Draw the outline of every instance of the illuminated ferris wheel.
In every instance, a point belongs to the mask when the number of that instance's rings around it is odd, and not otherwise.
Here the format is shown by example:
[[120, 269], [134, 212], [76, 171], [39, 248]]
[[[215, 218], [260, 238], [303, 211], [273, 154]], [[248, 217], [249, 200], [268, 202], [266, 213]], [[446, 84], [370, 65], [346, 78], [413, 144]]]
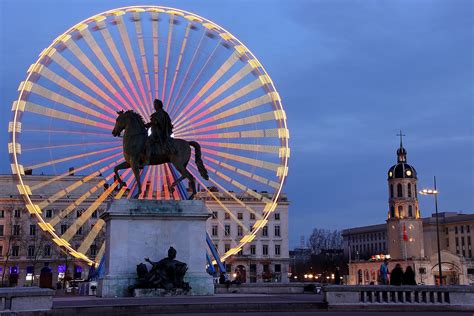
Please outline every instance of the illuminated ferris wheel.
[[[257, 231], [265, 225], [270, 214], [275, 210], [288, 169], [289, 148], [288, 144], [289, 134], [281, 101], [272, 81], [259, 61], [243, 44], [225, 29], [206, 19], [182, 10], [156, 6], [135, 6], [111, 10], [91, 17], [75, 25], [59, 36], [40, 54], [38, 59], [28, 70], [26, 78], [19, 86], [19, 95], [12, 108], [13, 117], [9, 125], [10, 140], [9, 147], [12, 171], [18, 178], [18, 188], [30, 213], [37, 217], [40, 227], [51, 235], [54, 242], [74, 256], [92, 265], [95, 261], [87, 255], [87, 251], [104, 227], [104, 221], [99, 218], [79, 245], [70, 245], [71, 238], [107, 199], [131, 198], [136, 190], [136, 182], [129, 168], [122, 175], [128, 187], [119, 188], [112, 169], [124, 160], [122, 153], [122, 141], [111, 136], [118, 110], [133, 110], [147, 121], [153, 110], [153, 98], [161, 99], [174, 124], [174, 137], [198, 141], [202, 148], [203, 160], [209, 172], [210, 181], [202, 181], [193, 162], [188, 168], [200, 185], [201, 190], [226, 212], [231, 212], [221, 200], [222, 196], [237, 203], [256, 216], [255, 224], [246, 228], [234, 215], [233, 220], [243, 226], [244, 234], [231, 249], [220, 256], [222, 260], [239, 251], [243, 245], [253, 240]], [[147, 166], [141, 172], [142, 192], [139, 199], [187, 199], [185, 185], [171, 193], [167, 187], [179, 176], [171, 165]], [[80, 192], [61, 212], [62, 216], [47, 219], [43, 211], [60, 199], [76, 192]], [[91, 196], [96, 197], [65, 232], [58, 229], [68, 214], [83, 206]], [[42, 182], [32, 182], [25, 175], [30, 169], [49, 176]], [[244, 194], [262, 202], [263, 209], [258, 210], [241, 198]], [[45, 197], [41, 190], [49, 184], [57, 190]], [[79, 179], [72, 182], [61, 181], [73, 173], [82, 175]], [[91, 186], [92, 179], [100, 179]]]

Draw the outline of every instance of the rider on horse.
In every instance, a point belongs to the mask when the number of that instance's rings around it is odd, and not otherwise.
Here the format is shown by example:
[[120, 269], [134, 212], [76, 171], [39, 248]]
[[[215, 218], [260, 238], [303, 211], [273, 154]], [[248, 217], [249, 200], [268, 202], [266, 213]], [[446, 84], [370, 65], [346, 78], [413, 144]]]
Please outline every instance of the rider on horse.
[[155, 111], [150, 118], [150, 122], [146, 124], [147, 128], [151, 127], [151, 135], [148, 137], [145, 152], [146, 160], [145, 158], [144, 165], [149, 164], [150, 158], [153, 152], [153, 148], [156, 148], [156, 144], [158, 144], [158, 147], [161, 152], [170, 153], [176, 152], [172, 143], [171, 137], [173, 130], [173, 126], [170, 118], [167, 112], [163, 110], [163, 104], [161, 100], [155, 98], [154, 103], [154, 107]]

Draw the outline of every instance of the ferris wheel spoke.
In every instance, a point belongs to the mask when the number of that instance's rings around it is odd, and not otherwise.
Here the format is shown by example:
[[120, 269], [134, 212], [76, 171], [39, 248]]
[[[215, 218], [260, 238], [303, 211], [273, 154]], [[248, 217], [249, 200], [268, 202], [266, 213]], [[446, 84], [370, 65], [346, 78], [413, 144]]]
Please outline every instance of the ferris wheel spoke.
[[[225, 206], [219, 198], [211, 191], [207, 188], [207, 187], [197, 175], [192, 171], [188, 170], [201, 185], [214, 200], [216, 203], [220, 205], [222, 209], [224, 209], [227, 214], [237, 223], [240, 225], [245, 227], [241, 221], [237, 218], [229, 208]], [[197, 168], [193, 166], [191, 167], [197, 172], [198, 172]]]
[[[119, 152], [118, 153], [108, 156], [104, 158], [85, 165], [80, 167], [75, 167], [75, 168], [61, 174], [57, 176], [53, 177], [48, 180], [39, 183], [35, 185], [31, 186], [31, 190], [34, 191], [39, 189], [45, 186], [62, 179], [70, 175], [75, 172], [78, 172], [91, 167], [93, 166], [122, 155], [122, 154], [123, 153]], [[120, 162], [120, 159], [115, 162]], [[99, 172], [98, 175], [100, 174]]]
[[177, 124], [180, 120], [180, 119], [211, 87], [231, 68], [239, 59], [241, 55], [237, 52], [234, 52], [218, 69], [204, 85], [194, 96], [187, 104], [184, 108], [178, 115], [176, 119]]
[[83, 131], [66, 130], [54, 129], [35, 129], [25, 128], [21, 130], [23, 131], [21, 132], [43, 133], [51, 133], [56, 134], [54, 133], [63, 134], [79, 135], [83, 136], [87, 135], [103, 137], [110, 138], [110, 133], [102, 133]]
[[141, 94], [141, 99], [139, 99], [141, 105], [144, 110], [148, 109], [146, 102], [147, 98], [145, 92], [143, 84], [142, 79], [139, 73], [134, 51], [132, 48], [130, 38], [125, 26], [122, 15], [115, 15], [115, 20], [117, 24], [120, 36], [126, 52], [130, 64]]
[[95, 171], [79, 180], [73, 183], [67, 187], [53, 194], [47, 199], [37, 204], [40, 208], [44, 208], [52, 203], [56, 202], [59, 199], [72, 192], [79, 187], [84, 184], [103, 173], [107, 170], [114, 167], [124, 158], [122, 158], [112, 163], [96, 171]]
[[63, 42], [64, 44], [73, 54], [89, 71], [114, 97], [118, 98], [121, 103], [126, 104], [128, 103], [112, 85], [109, 81], [102, 73], [94, 64], [89, 57], [87, 57], [80, 47], [76, 44], [74, 40], [70, 39]]
[[92, 145], [116, 144], [117, 144], [117, 141], [103, 141], [101, 142], [89, 142], [71, 143], [59, 145], [51, 146], [28, 147], [23, 147], [22, 150], [23, 152], [41, 150], [46, 150], [62, 148], [74, 147], [78, 147], [78, 146], [82, 147]]
[[156, 166], [152, 166], [148, 167], [151, 169], [151, 174], [149, 183], [150, 183], [146, 198], [149, 200], [151, 200], [152, 199], [155, 185], [156, 173]]
[[174, 14], [171, 14], [170, 16], [168, 33], [167, 40], [166, 57], [165, 62], [163, 79], [162, 92], [161, 98], [164, 102], [166, 100], [165, 98], [166, 94], [167, 82], [168, 67], [169, 63], [170, 53], [171, 48], [173, 31], [174, 21]]
[[25, 167], [25, 169], [30, 169], [32, 170], [47, 166], [48, 166], [60, 163], [67, 161], [75, 160], [86, 157], [100, 154], [115, 150], [118, 150], [122, 148], [122, 146], [114, 146], [116, 147], [112, 147], [100, 150], [85, 153], [66, 157], [64, 158], [56, 159], [32, 165]]
[[132, 15], [133, 16], [132, 20], [135, 27], [135, 32], [137, 40], [141, 58], [143, 73], [145, 79], [147, 90], [147, 97], [145, 100], [146, 103], [151, 104], [153, 103], [153, 100], [151, 90], [151, 84], [149, 70], [147, 60], [147, 58], [143, 36], [141, 21], [141, 14], [138, 12], [133, 12]]
[[169, 107], [170, 116], [173, 116], [175, 112], [176, 104], [183, 88], [184, 84], [188, 79], [188, 75], [190, 71], [193, 67], [197, 56], [199, 51], [200, 53], [203, 42], [204, 42], [205, 34], [202, 34], [197, 47], [194, 52], [193, 55], [184, 75], [183, 79], [182, 79], [175, 97], [173, 101], [172, 102], [172, 106]]
[[200, 144], [203, 145], [214, 147], [240, 150], [245, 151], [258, 152], [284, 155], [286, 148], [278, 146], [267, 145], [249, 144], [239, 143], [219, 142], [205, 141], [201, 141]]
[[199, 119], [208, 114], [212, 113], [221, 108], [238, 99], [259, 88], [261, 88], [261, 84], [260, 80], [256, 79], [250, 83], [231, 94], [215, 104], [210, 106], [205, 110], [193, 117], [188, 117], [188, 121], [184, 121], [181, 125], [176, 121], [177, 129], [178, 132], [181, 129], [185, 129], [186, 126], [189, 125], [188, 129], [193, 127], [193, 122]]
[[239, 175], [247, 177], [249, 180], [256, 181], [263, 184], [268, 186], [274, 189], [278, 189], [280, 186], [280, 184], [276, 182], [265, 177], [262, 177], [256, 174], [257, 173], [252, 173], [228, 164], [219, 160], [214, 159], [208, 156], [204, 157], [205, 160], [218, 166], [224, 167], [224, 168], [233, 172]]
[[158, 13], [156, 12], [152, 12], [151, 14], [152, 26], [152, 32], [153, 60], [153, 67], [154, 89], [154, 97], [152, 98], [158, 98], [159, 78], [159, 54], [158, 39], [159, 35], [158, 30]]
[[39, 85], [35, 83], [32, 83], [28, 90], [38, 95], [67, 107], [84, 113], [85, 114], [93, 116], [102, 120], [110, 122], [115, 124], [115, 119], [107, 115], [101, 113], [85, 106], [68, 98], [50, 90]]
[[81, 253], [86, 253], [89, 249], [92, 244], [95, 240], [98, 234], [99, 234], [105, 223], [105, 221], [101, 219], [98, 219], [89, 232], [82, 242], [77, 251]]
[[194, 78], [193, 82], [192, 82], [187, 90], [187, 91], [181, 99], [179, 104], [176, 108], [175, 112], [171, 112], [169, 116], [179, 115], [181, 112], [181, 110], [185, 101], [186, 99], [187, 101], [188, 96], [191, 92], [203, 73], [216, 53], [217, 52], [217, 48], [220, 47], [220, 42], [218, 42], [211, 53], [208, 57], [198, 73]]
[[74, 236], [79, 228], [83, 226], [86, 222], [92, 215], [92, 214], [112, 192], [118, 184], [117, 180], [115, 182], [106, 189], [81, 215], [74, 223], [74, 225], [71, 225], [61, 237], [63, 240], [68, 241]]
[[239, 163], [242, 163], [256, 167], [273, 171], [277, 173], [281, 172], [278, 170], [282, 167], [278, 164], [274, 163], [252, 158], [249, 158], [244, 156], [221, 152], [205, 148], [202, 148], [202, 151], [214, 156], [223, 158], [230, 159]]
[[[117, 73], [115, 69], [111, 64], [101, 48], [90, 32], [88, 28], [82, 30], [81, 34], [85, 40], [89, 47], [91, 49], [102, 64], [114, 81], [125, 96], [129, 102], [122, 102], [126, 105], [132, 104], [133, 108], [138, 109], [139, 107], [135, 100], [132, 97], [129, 91], [125, 87], [123, 82]], [[128, 106], [128, 110], [132, 108], [131, 106]]]
[[250, 73], [253, 69], [251, 65], [247, 64], [236, 73], [224, 83], [219, 86], [207, 97], [196, 106], [189, 111], [189, 113], [183, 115], [183, 119], [188, 119], [184, 122], [189, 123], [195, 120], [190, 120], [195, 117], [197, 119], [202, 116], [197, 117], [194, 114], [205, 106], [209, 104], [216, 98], [229, 89]]
[[76, 115], [61, 111], [52, 109], [51, 108], [40, 105], [30, 102], [26, 102], [24, 106], [24, 110], [33, 113], [40, 115], [54, 118], [67, 121], [97, 127], [99, 127], [107, 130], [111, 130], [115, 127], [112, 125], [100, 122], [89, 119]]
[[147, 166], [146, 169], [145, 176], [144, 174], [143, 180], [141, 184], [141, 191], [142, 191], [138, 199], [144, 199], [145, 195], [146, 197], [147, 189], [148, 185], [151, 171], [151, 166]]
[[74, 66], [65, 58], [58, 53], [54, 53], [50, 58], [63, 68], [67, 72], [72, 76], [81, 82], [99, 96], [119, 110], [123, 108], [116, 102], [114, 98], [105, 92], [91, 80], [84, 75], [78, 68]]
[[125, 66], [124, 62], [114, 41], [109, 31], [105, 25], [105, 21], [97, 21], [97, 25], [102, 36], [107, 46], [115, 61], [119, 67], [121, 73], [124, 77], [135, 99], [138, 103], [132, 102], [136, 107], [137, 112], [144, 116], [143, 107], [143, 103], [139, 107], [140, 99], [137, 89], [133, 83], [128, 70]]
[[180, 137], [191, 137], [194, 139], [230, 139], [253, 138], [270, 138], [289, 139], [289, 131], [284, 128], [276, 128], [274, 129], [270, 129], [250, 130], [238, 132], [213, 133], [211, 134], [195, 134], [191, 132], [185, 133], [175, 133], [175, 138]]
[[96, 258], [95, 259], [95, 263], [98, 265], [100, 263], [105, 252], [105, 249], [106, 241], [104, 241], [101, 246], [98, 253], [97, 254]]
[[172, 98], [176, 81], [177, 77], [179, 73], [183, 56], [187, 43], [190, 30], [192, 25], [189, 21], [188, 24], [186, 28], [184, 37], [182, 42], [181, 49], [179, 54], [178, 59], [174, 73], [174, 75], [172, 81], [168, 98], [166, 100], [166, 104], [165, 109], [167, 110], [169, 109], [169, 105]]
[[116, 112], [99, 100], [91, 96], [82, 89], [80, 89], [64, 78], [52, 71], [46, 67], [42, 67], [38, 74], [54, 83], [58, 86], [72, 93], [78, 97], [99, 108], [115, 116]]
[[134, 180], [134, 175], [131, 171], [131, 169], [129, 169], [121, 175], [121, 177], [127, 185], [126, 186], [122, 186], [119, 191], [115, 194], [114, 199], [120, 199], [126, 192], [127, 194], [127, 188], [132, 187], [132, 185], [131, 185]]
[[172, 191], [174, 192], [169, 192], [168, 186], [171, 186], [175, 179], [174, 178], [171, 172], [170, 168], [168, 164], [165, 164], [164, 167], [167, 180], [167, 185], [165, 188], [165, 192], [168, 191], [168, 194], [175, 200], [179, 200], [180, 198], [179, 194], [177, 190]]
[[194, 133], [200, 133], [209, 131], [213, 131], [217, 130], [246, 125], [260, 123], [267, 121], [272, 121], [277, 120], [284, 119], [286, 115], [282, 110], [276, 110], [249, 116], [225, 122], [204, 127], [193, 130]]
[[65, 208], [59, 212], [59, 214], [52, 218], [48, 223], [53, 227], [60, 223], [63, 218], [65, 218], [80, 205], [89, 197], [95, 192], [99, 189], [111, 179], [113, 178], [114, 174], [113, 172], [110, 172], [104, 179], [100, 181], [94, 186], [84, 193], [78, 198], [71, 203]]

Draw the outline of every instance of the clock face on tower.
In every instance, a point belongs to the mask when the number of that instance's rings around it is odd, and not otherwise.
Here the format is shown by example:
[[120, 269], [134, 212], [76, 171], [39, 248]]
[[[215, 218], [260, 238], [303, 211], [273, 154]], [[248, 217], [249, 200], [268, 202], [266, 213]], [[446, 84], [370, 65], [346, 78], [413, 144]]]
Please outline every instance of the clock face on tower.
[[410, 170], [406, 170], [406, 174], [407, 176], [411, 176], [412, 175], [412, 171]]
[[389, 173], [389, 177], [392, 177], [393, 176], [393, 172], [391, 170]]

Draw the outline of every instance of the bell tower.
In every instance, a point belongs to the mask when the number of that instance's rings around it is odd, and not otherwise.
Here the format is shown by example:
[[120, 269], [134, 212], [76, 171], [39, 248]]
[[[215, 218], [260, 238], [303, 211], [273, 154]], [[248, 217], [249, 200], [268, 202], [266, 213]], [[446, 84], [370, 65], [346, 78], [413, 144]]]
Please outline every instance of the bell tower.
[[424, 257], [423, 238], [423, 227], [418, 206], [417, 191], [417, 174], [415, 168], [407, 163], [407, 152], [403, 145], [403, 133], [396, 135], [400, 137], [400, 146], [397, 151], [397, 163], [390, 168], [388, 172], [388, 181], [389, 207], [387, 223], [387, 242], [388, 252], [392, 259], [407, 259]]

